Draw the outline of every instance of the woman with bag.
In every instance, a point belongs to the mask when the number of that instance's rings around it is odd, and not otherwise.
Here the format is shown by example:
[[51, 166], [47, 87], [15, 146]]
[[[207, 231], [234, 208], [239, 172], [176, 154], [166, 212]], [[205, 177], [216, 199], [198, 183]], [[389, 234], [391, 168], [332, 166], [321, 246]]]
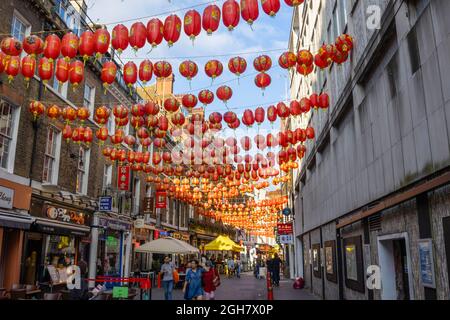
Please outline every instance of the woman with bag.
[[163, 288], [164, 288], [164, 292], [165, 300], [172, 300], [172, 293], [174, 285], [174, 273], [175, 269], [173, 265], [168, 256], [167, 255], [164, 259], [164, 263], [161, 268], [160, 275]]
[[191, 269], [187, 271], [186, 280], [184, 284], [183, 291], [185, 294], [185, 300], [202, 300], [203, 293], [202, 284], [202, 269], [199, 268], [199, 264], [197, 260], [193, 260], [191, 263]]
[[220, 279], [219, 275], [217, 271], [213, 266], [211, 261], [206, 261], [205, 266], [205, 270], [203, 273], [202, 277], [203, 289], [205, 293], [205, 300], [214, 300], [215, 298], [215, 293], [216, 289], [220, 284]]

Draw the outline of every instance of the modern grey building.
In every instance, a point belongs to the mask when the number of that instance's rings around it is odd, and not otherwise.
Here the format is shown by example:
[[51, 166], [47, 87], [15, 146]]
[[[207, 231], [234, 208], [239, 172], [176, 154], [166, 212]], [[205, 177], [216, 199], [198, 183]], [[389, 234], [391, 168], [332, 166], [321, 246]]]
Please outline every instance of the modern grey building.
[[[292, 197], [295, 212], [296, 254], [296, 274], [305, 278], [307, 288], [324, 299], [450, 299], [450, 73], [450, 1], [442, 0], [309, 0], [294, 10], [290, 46], [291, 50], [309, 49], [316, 52], [322, 43], [333, 43], [339, 34], [348, 33], [354, 37], [355, 45], [348, 62], [341, 66], [333, 65], [329, 70], [316, 72], [307, 77], [291, 72], [291, 99], [299, 99], [315, 92], [328, 92], [332, 100], [329, 110], [312, 111], [308, 117], [290, 123], [293, 129], [310, 123], [316, 130], [316, 140], [307, 144], [308, 151], [299, 171], [295, 172], [295, 185]], [[368, 280], [373, 286], [367, 286], [367, 271], [375, 274]]]

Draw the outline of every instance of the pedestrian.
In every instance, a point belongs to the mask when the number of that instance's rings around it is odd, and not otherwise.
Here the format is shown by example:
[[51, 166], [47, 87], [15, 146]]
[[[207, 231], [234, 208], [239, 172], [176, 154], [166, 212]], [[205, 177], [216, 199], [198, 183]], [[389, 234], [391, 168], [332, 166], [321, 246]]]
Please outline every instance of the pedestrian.
[[203, 293], [202, 284], [202, 269], [199, 268], [199, 262], [196, 260], [191, 260], [191, 268], [187, 271], [186, 278], [183, 289], [183, 291], [185, 294], [185, 300], [202, 300]]
[[205, 295], [205, 300], [214, 300], [215, 298], [215, 292], [218, 285], [220, 285], [220, 277], [217, 271], [212, 264], [212, 262], [208, 260], [205, 264], [205, 270], [202, 275], [202, 280], [203, 288]]
[[235, 267], [237, 278], [240, 278], [241, 271], [241, 267], [242, 265], [241, 260], [236, 257], [234, 264], [235, 264]]
[[161, 274], [162, 280], [162, 285], [164, 289], [164, 292], [165, 300], [172, 300], [172, 294], [174, 283], [174, 279], [173, 275], [174, 271], [174, 267], [169, 257], [167, 255], [164, 259], [164, 263], [161, 267], [160, 276]]
[[235, 270], [235, 266], [233, 258], [232, 257], [227, 260], [228, 276], [230, 279], [233, 275]]
[[273, 284], [273, 262], [270, 256], [269, 256], [266, 262], [267, 271], [267, 275], [271, 277], [271, 280]]
[[273, 283], [277, 286], [279, 286], [280, 278], [280, 269], [283, 263], [281, 259], [279, 257], [277, 253], [275, 253], [274, 257], [272, 260], [272, 271]]

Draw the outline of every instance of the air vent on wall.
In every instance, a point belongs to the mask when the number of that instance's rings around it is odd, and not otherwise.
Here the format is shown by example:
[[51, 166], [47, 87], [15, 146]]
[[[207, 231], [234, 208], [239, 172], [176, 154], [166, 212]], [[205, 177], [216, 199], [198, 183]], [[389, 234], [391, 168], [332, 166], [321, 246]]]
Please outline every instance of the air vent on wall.
[[381, 228], [381, 223], [382, 217], [381, 213], [376, 213], [378, 214], [373, 215], [368, 218], [369, 226], [370, 231], [379, 231], [383, 228]]

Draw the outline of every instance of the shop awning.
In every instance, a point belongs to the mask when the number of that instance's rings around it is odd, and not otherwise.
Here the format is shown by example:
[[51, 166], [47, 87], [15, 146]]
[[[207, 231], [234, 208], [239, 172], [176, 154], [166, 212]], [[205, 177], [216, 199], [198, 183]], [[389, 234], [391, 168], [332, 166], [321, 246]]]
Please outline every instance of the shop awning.
[[28, 214], [24, 214], [2, 211], [0, 211], [0, 226], [10, 228], [22, 229], [26, 230], [30, 229], [31, 225], [34, 221], [33, 217]]
[[81, 225], [77, 225], [48, 219], [40, 218], [36, 218], [35, 224], [38, 230], [44, 233], [57, 234], [85, 237], [89, 235], [90, 231], [90, 227]]
[[146, 243], [142, 245], [138, 248], [136, 248], [135, 252], [146, 253], [172, 254], [192, 254], [199, 253], [198, 249], [183, 241], [175, 239], [170, 237], [165, 237], [167, 238], [162, 238], [152, 241]]
[[238, 252], [243, 251], [244, 248], [235, 243], [235, 242], [228, 237], [224, 236], [218, 236], [216, 239], [209, 243], [205, 245], [204, 250], [209, 251], [233, 251]]

